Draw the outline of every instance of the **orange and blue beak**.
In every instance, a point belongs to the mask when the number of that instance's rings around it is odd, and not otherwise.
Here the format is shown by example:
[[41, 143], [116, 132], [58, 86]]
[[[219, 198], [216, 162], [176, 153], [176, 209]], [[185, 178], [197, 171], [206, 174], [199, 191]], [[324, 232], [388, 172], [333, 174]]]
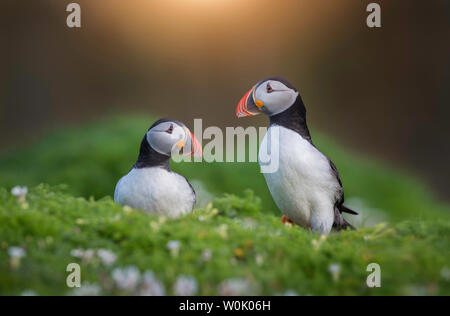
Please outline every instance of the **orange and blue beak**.
[[238, 118], [243, 117], [249, 116], [253, 116], [257, 115], [261, 113], [261, 109], [264, 105], [264, 104], [261, 100], [257, 100], [255, 96], [255, 92], [257, 85], [256, 85], [251, 89], [242, 97], [237, 106], [236, 111], [236, 115]]

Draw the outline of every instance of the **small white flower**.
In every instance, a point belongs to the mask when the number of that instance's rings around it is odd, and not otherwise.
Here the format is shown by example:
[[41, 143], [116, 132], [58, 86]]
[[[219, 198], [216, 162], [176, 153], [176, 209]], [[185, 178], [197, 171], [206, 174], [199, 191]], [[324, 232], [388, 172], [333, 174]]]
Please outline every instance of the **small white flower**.
[[194, 277], [183, 276], [179, 276], [175, 282], [173, 290], [175, 295], [180, 296], [191, 296], [196, 295], [196, 294], [198, 290], [198, 286], [197, 282]]
[[330, 264], [328, 268], [329, 272], [332, 273], [339, 273], [341, 269], [341, 266], [338, 264]]
[[257, 223], [254, 219], [250, 218], [244, 218], [242, 221], [242, 227], [245, 229], [249, 230], [253, 230], [257, 227]]
[[87, 282], [83, 282], [79, 288], [74, 289], [71, 293], [71, 295], [78, 296], [97, 296], [101, 295], [101, 289], [99, 285]]
[[99, 257], [103, 264], [109, 266], [115, 263], [117, 259], [117, 255], [113, 252], [109, 250], [103, 249], [99, 249], [97, 252], [98, 257]]
[[72, 249], [70, 253], [72, 257], [79, 258], [83, 258], [84, 254], [84, 250], [80, 249]]
[[144, 296], [164, 296], [165, 294], [165, 289], [163, 284], [155, 277], [153, 272], [152, 271], [148, 271], [146, 272], [145, 272], [142, 279], [142, 283], [141, 287], [139, 291], [139, 295]]
[[260, 289], [259, 287], [253, 284], [249, 281], [245, 279], [234, 278], [232, 279], [227, 279], [220, 283], [218, 291], [219, 291], [219, 295], [224, 296], [246, 296], [259, 295]]
[[156, 232], [160, 230], [161, 223], [160, 225], [159, 223], [155, 221], [151, 221], [149, 224], [149, 225], [152, 229], [152, 230]]
[[26, 252], [23, 248], [19, 247], [11, 247], [8, 249], [8, 253], [11, 258], [20, 259], [26, 256]]
[[283, 295], [284, 296], [299, 296], [299, 294], [294, 290], [290, 289], [286, 291], [285, 291]]
[[325, 243], [328, 237], [325, 235], [321, 235], [319, 239], [313, 239], [311, 242], [314, 249], [314, 250], [318, 251], [322, 245], [324, 243]]
[[257, 254], [255, 258], [255, 260], [258, 266], [261, 266], [264, 262], [264, 258], [261, 254]]
[[162, 216], [158, 218], [158, 222], [161, 224], [165, 224], [167, 221], [167, 217], [163, 216]]
[[87, 249], [86, 251], [85, 249], [82, 259], [86, 261], [90, 261], [95, 255], [95, 250], [93, 249]]
[[114, 269], [112, 273], [112, 277], [118, 287], [123, 290], [131, 291], [135, 289], [139, 281], [140, 277], [140, 271], [134, 266], [127, 266], [129, 267], [122, 268], [118, 268]]
[[330, 264], [328, 268], [329, 273], [331, 274], [334, 281], [337, 281], [339, 278], [341, 270], [341, 268], [340, 264], [339, 264], [333, 263], [335, 264]]
[[105, 249], [85, 249], [87, 250], [79, 249], [73, 249], [70, 253], [72, 257], [78, 258], [83, 260], [85, 263], [88, 262], [96, 256], [100, 259], [103, 264], [109, 266], [115, 263], [117, 259], [117, 257], [115, 253], [109, 250]]
[[174, 257], [178, 256], [180, 247], [181, 247], [181, 242], [177, 240], [172, 240], [168, 242], [166, 246], [170, 251], [173, 257], [174, 255]]
[[167, 243], [167, 248], [170, 250], [174, 250], [180, 248], [181, 244], [180, 241], [176, 240], [172, 240]]
[[26, 201], [26, 196], [28, 192], [28, 188], [26, 187], [15, 186], [11, 191], [12, 195], [16, 197], [18, 202], [24, 210], [29, 208], [29, 204]]
[[19, 186], [15, 186], [11, 191], [11, 194], [18, 198], [21, 198], [26, 196], [28, 192], [28, 188], [24, 186], [24, 187]]
[[24, 291], [19, 295], [24, 296], [38, 296], [38, 295], [35, 291], [31, 290], [28, 290], [30, 289]]
[[220, 226], [216, 228], [216, 232], [220, 235], [222, 239], [227, 239], [228, 235], [228, 226], [225, 224], [221, 224]]
[[212, 257], [212, 251], [210, 249], [206, 249], [202, 252], [201, 257], [203, 261], [210, 261]]
[[123, 209], [124, 213], [129, 214], [130, 214], [134, 211], [133, 210], [130, 206], [125, 205], [124, 207], [123, 205]]

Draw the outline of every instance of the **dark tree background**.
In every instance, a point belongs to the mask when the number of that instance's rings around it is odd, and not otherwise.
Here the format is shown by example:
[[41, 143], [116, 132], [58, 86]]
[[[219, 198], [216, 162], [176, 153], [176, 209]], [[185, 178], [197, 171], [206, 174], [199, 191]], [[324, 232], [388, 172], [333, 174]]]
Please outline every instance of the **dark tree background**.
[[271, 75], [283, 75], [298, 87], [308, 108], [309, 120], [313, 130], [320, 130], [353, 150], [414, 172], [430, 183], [447, 200], [450, 192], [446, 175], [450, 175], [448, 137], [450, 67], [449, 62], [449, 26], [450, 2], [445, 0], [417, 1], [376, 1], [382, 7], [382, 28], [370, 29], [365, 25], [367, 1], [345, 0], [341, 1], [193, 0], [76, 1], [82, 7], [82, 29], [69, 29], [66, 25], [66, 5], [72, 1], [36, 0], [3, 0], [0, 5], [0, 33], [2, 41], [0, 83], [0, 145], [3, 152], [29, 143], [51, 128], [98, 118], [114, 112], [131, 112], [143, 109], [162, 116], [171, 116], [191, 122], [193, 118], [204, 118], [204, 125], [230, 126], [250, 124], [266, 124], [265, 118], [237, 121], [234, 116], [234, 108], [242, 94], [254, 83], [263, 77]]

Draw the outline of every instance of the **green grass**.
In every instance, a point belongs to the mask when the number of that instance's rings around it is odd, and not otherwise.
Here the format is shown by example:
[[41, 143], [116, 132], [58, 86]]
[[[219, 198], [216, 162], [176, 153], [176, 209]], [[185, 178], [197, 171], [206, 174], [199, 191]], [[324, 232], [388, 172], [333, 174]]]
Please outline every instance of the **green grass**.
[[[281, 224], [278, 216], [263, 213], [260, 200], [248, 192], [244, 198], [229, 196], [217, 200], [214, 206], [196, 210], [193, 214], [181, 219], [164, 221], [140, 211], [123, 209], [108, 198], [97, 201], [76, 198], [44, 185], [30, 190], [25, 208], [5, 189], [0, 190], [1, 253], [0, 270], [0, 294], [19, 294], [26, 289], [31, 289], [40, 295], [72, 293], [66, 286], [66, 265], [72, 262], [80, 262], [83, 280], [100, 285], [104, 294], [133, 294], [122, 291], [115, 286], [111, 276], [114, 268], [132, 265], [143, 271], [152, 270], [165, 287], [167, 294], [172, 294], [172, 286], [179, 275], [193, 276], [199, 284], [199, 294], [218, 294], [219, 283], [233, 277], [247, 280], [252, 286], [251, 294], [282, 294], [289, 290], [303, 295], [338, 294], [352, 295], [409, 294], [450, 294], [450, 283], [441, 277], [441, 271], [449, 262], [449, 250], [450, 222], [438, 221], [408, 221], [392, 226], [384, 225], [336, 234], [324, 239], [305, 230]], [[99, 248], [111, 250], [119, 257], [113, 266], [102, 265], [97, 259], [85, 262], [71, 257], [71, 251], [78, 248], [85, 249]], [[382, 274], [382, 287], [371, 289], [364, 284], [368, 274], [365, 267], [372, 262], [380, 263]], [[27, 254], [14, 269], [7, 259], [6, 249], [12, 245], [24, 247]], [[178, 254], [172, 253], [166, 246], [171, 239], [181, 242]], [[341, 270], [338, 279], [334, 280], [328, 269], [332, 264], [338, 264]], [[202, 261], [202, 253], [206, 248], [212, 251], [211, 260]]]
[[[223, 282], [235, 278], [245, 283], [244, 294], [282, 294], [290, 290], [302, 295], [335, 294], [357, 295], [406, 294], [450, 295], [450, 255], [449, 251], [450, 215], [448, 207], [435, 201], [432, 195], [416, 180], [400, 172], [344, 151], [332, 142], [314, 133], [316, 143], [338, 166], [350, 204], [355, 203], [368, 219], [360, 230], [331, 235], [325, 239], [299, 228], [280, 224], [280, 214], [272, 200], [256, 163], [192, 163], [172, 164], [173, 168], [203, 187], [200, 194], [210, 200], [215, 196], [213, 204], [200, 206], [193, 214], [177, 220], [160, 219], [137, 210], [123, 209], [111, 200], [116, 181], [129, 170], [136, 159], [139, 143], [153, 118], [141, 117], [115, 117], [81, 127], [75, 127], [55, 132], [37, 143], [0, 157], [0, 208], [0, 294], [20, 294], [29, 289], [40, 295], [75, 293], [65, 285], [67, 264], [73, 262], [81, 263], [82, 279], [98, 286], [103, 294], [137, 294], [138, 290], [122, 290], [113, 280], [113, 270], [133, 265], [142, 272], [151, 270], [164, 286], [167, 294], [173, 294], [173, 284], [180, 275], [193, 276], [198, 284], [198, 294], [223, 294]], [[107, 249], [117, 254], [117, 260], [111, 267], [101, 263], [98, 257], [81, 260], [70, 255], [73, 249]], [[370, 289], [365, 285], [367, 265], [372, 262], [380, 263], [382, 274], [382, 288]], [[20, 201], [9, 192], [14, 185], [28, 185], [30, 189], [25, 201]], [[27, 252], [23, 259], [12, 259], [8, 253], [12, 247], [21, 247]], [[167, 247], [168, 241], [179, 241], [181, 248], [170, 251]], [[340, 267], [338, 278], [334, 279], [328, 268], [335, 265]], [[207, 248], [211, 251], [211, 260], [203, 261]]]
[[[34, 186], [44, 182], [51, 185], [67, 184], [71, 194], [78, 196], [100, 198], [113, 195], [116, 182], [129, 171], [136, 160], [140, 143], [145, 132], [155, 119], [146, 115], [141, 116], [111, 117], [80, 127], [74, 127], [55, 131], [41, 141], [22, 149], [16, 150], [0, 158], [0, 187], [11, 188], [16, 185]], [[389, 220], [395, 222], [408, 218], [441, 218], [442, 214], [450, 216], [449, 208], [436, 202], [430, 192], [411, 176], [367, 159], [363, 159], [345, 151], [340, 147], [313, 130], [313, 134], [316, 145], [332, 159], [339, 169], [344, 186], [346, 198], [356, 197], [363, 200], [368, 208], [384, 210]], [[271, 197], [257, 163], [172, 163], [172, 168], [186, 176], [189, 180], [200, 180], [206, 189], [215, 195], [225, 193], [241, 194], [245, 189], [250, 188], [262, 199], [265, 211], [275, 214], [280, 214]]]

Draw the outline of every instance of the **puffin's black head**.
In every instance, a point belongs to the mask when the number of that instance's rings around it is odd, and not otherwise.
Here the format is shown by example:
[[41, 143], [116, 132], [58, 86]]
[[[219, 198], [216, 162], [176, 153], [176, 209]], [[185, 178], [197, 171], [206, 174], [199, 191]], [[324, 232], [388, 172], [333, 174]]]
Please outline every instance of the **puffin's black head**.
[[284, 78], [278, 77], [270, 77], [260, 81], [249, 90], [240, 101], [236, 109], [236, 113], [237, 117], [252, 116], [262, 113], [264, 113], [269, 116], [273, 116], [282, 113], [291, 107], [298, 98], [299, 94], [296, 88]]
[[151, 126], [145, 135], [141, 143], [140, 151], [136, 167], [140, 168], [161, 165], [168, 165], [169, 158], [174, 154], [181, 153], [185, 155], [198, 156], [202, 156], [202, 150], [200, 144], [196, 138], [182, 122], [172, 119], [165, 118], [157, 121]]

